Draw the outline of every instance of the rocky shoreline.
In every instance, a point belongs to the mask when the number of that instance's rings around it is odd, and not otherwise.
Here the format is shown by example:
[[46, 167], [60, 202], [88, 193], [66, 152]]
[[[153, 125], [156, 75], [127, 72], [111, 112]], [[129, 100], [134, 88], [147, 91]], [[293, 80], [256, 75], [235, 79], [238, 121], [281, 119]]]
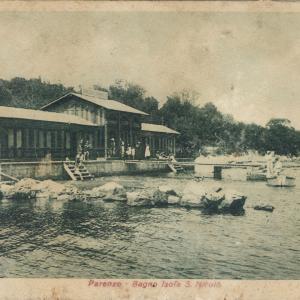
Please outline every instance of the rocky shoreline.
[[39, 181], [28, 178], [21, 180], [13, 185], [4, 184], [0, 184], [0, 198], [15, 200], [44, 198], [42, 199], [54, 199], [62, 201], [92, 201], [96, 199], [100, 199], [105, 202], [122, 202], [131, 207], [167, 207], [172, 206], [183, 207], [189, 209], [198, 209], [206, 213], [219, 214], [242, 214], [244, 211], [244, 205], [247, 197], [239, 192], [231, 190], [224, 190], [218, 186], [209, 189], [205, 188], [205, 184], [192, 181], [186, 185], [182, 191], [178, 191], [175, 187], [164, 185], [159, 186], [155, 189], [128, 189], [121, 185], [115, 182], [109, 182], [89, 190], [81, 190], [70, 183], [62, 184], [51, 180]]

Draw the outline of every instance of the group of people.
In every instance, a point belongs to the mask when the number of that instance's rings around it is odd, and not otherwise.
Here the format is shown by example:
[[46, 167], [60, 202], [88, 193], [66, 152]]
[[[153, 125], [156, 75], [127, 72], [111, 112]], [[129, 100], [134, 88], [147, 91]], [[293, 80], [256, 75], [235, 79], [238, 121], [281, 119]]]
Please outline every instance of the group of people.
[[161, 152], [157, 151], [156, 156], [157, 159], [160, 160], [166, 160], [174, 162], [176, 162], [176, 161], [175, 157], [173, 153], [166, 154], [163, 152]]
[[151, 156], [150, 147], [147, 143], [144, 147], [141, 142], [138, 142], [134, 145], [127, 144], [122, 140], [120, 140], [118, 152], [116, 148], [116, 143], [114, 138], [111, 138], [109, 147], [108, 152], [108, 156], [110, 157], [114, 157], [118, 156], [122, 159], [145, 159], [143, 158], [149, 159]]
[[81, 139], [79, 143], [78, 149], [75, 161], [76, 165], [78, 165], [82, 163], [84, 161], [89, 160], [89, 157], [91, 146], [88, 139], [84, 140], [85, 139]]

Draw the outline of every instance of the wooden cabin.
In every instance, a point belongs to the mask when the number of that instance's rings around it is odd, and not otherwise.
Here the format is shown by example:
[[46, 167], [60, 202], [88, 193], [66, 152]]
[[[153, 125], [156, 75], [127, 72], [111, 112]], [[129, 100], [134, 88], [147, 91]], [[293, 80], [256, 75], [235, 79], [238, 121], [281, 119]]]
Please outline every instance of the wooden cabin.
[[[102, 99], [91, 95], [74, 93], [70, 93], [42, 107], [43, 110], [77, 116], [86, 120], [94, 124], [97, 128], [97, 134], [89, 139], [89, 142], [93, 145], [93, 152], [92, 156], [105, 157], [112, 156], [117, 158], [120, 146], [122, 140], [126, 145], [135, 145], [137, 141], [141, 139], [141, 130], [142, 116], [148, 115], [146, 113], [114, 100], [108, 100], [105, 95]], [[84, 138], [84, 136], [78, 138]]]
[[144, 138], [144, 143], [147, 143], [150, 147], [152, 157], [155, 157], [157, 153], [171, 154], [175, 155], [175, 144], [176, 136], [180, 133], [163, 125], [154, 124], [148, 123], [142, 123], [142, 135]]
[[75, 157], [77, 149], [77, 144], [78, 136], [83, 133], [90, 136], [96, 135], [97, 127], [89, 121], [85, 120], [73, 115], [69, 115], [58, 113], [11, 107], [0, 106], [0, 158], [3, 160], [38, 160], [47, 156], [57, 160], [64, 159], [67, 157]]
[[151, 156], [155, 157], [156, 152], [175, 153], [175, 136], [180, 133], [162, 125], [151, 124], [142, 122], [147, 113], [141, 111], [129, 106], [114, 100], [109, 100], [107, 93], [103, 92], [97, 93], [89, 91], [81, 94], [77, 93], [70, 93], [42, 107], [43, 110], [53, 111], [68, 114], [72, 114], [85, 119], [97, 125], [99, 129], [100, 139], [102, 142], [96, 150], [98, 156], [111, 157], [119, 157], [122, 140], [126, 146], [135, 146], [139, 141], [144, 149], [146, 144], [150, 145]]
[[83, 141], [89, 145], [89, 159], [106, 158], [120, 158], [121, 145], [135, 147], [139, 144], [139, 159], [143, 159], [147, 143], [150, 147], [151, 156], [155, 157], [156, 152], [175, 153], [175, 136], [179, 133], [165, 126], [142, 122], [148, 114], [139, 110], [114, 100], [109, 100], [106, 92], [96, 94], [86, 93], [69, 93], [55, 100], [44, 106], [40, 110], [36, 110], [7, 107], [0, 107], [0, 159], [17, 160], [38, 160], [47, 156], [57, 160], [63, 160], [67, 157], [73, 160], [78, 152]]

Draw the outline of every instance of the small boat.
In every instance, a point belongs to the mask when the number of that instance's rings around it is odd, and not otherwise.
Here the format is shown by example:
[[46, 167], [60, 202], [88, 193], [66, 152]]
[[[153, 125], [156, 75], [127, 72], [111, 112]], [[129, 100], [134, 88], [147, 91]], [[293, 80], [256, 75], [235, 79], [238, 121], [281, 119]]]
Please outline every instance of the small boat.
[[278, 175], [273, 177], [267, 178], [267, 184], [268, 186], [279, 187], [294, 187], [295, 185], [295, 177], [288, 176], [284, 175]]
[[257, 210], [261, 210], [271, 212], [273, 212], [274, 208], [273, 206], [269, 205], [258, 205], [254, 206], [254, 209]]

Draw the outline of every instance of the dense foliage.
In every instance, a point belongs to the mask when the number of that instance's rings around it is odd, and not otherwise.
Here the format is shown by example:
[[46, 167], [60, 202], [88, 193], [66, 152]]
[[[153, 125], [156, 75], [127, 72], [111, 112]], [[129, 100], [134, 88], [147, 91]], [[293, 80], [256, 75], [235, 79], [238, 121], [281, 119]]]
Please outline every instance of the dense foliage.
[[51, 84], [51, 83], [42, 81], [41, 78], [35, 79], [31, 79], [27, 80], [23, 78], [19, 77], [15, 77], [9, 81], [0, 79], [0, 105], [9, 106], [13, 106], [25, 108], [39, 108], [47, 103], [60, 97], [73, 89], [74, 88], [67, 88], [60, 84]]
[[[141, 86], [124, 81], [118, 80], [106, 89], [99, 85], [94, 86], [95, 89], [107, 91], [110, 99], [114, 99], [149, 113], [149, 115], [144, 121], [164, 124], [180, 132], [180, 136], [177, 138], [178, 154], [184, 156], [190, 156], [198, 154], [206, 146], [213, 146], [218, 147], [220, 153], [240, 153], [249, 150], [256, 150], [262, 153], [268, 150], [274, 150], [277, 154], [292, 155], [300, 155], [300, 132], [295, 130], [287, 119], [272, 119], [267, 123], [265, 127], [255, 124], [247, 124], [235, 121], [231, 115], [227, 115], [220, 112], [213, 103], [207, 103], [201, 107], [196, 105], [197, 94], [186, 90], [179, 93], [175, 93], [167, 97], [166, 101], [160, 109], [158, 100], [150, 96], [146, 96], [146, 91]], [[40, 79], [34, 79], [14, 78], [10, 81], [0, 80], [0, 105], [4, 105], [31, 108], [38, 108], [72, 90], [72, 87], [65, 87], [61, 84], [51, 84]]]

